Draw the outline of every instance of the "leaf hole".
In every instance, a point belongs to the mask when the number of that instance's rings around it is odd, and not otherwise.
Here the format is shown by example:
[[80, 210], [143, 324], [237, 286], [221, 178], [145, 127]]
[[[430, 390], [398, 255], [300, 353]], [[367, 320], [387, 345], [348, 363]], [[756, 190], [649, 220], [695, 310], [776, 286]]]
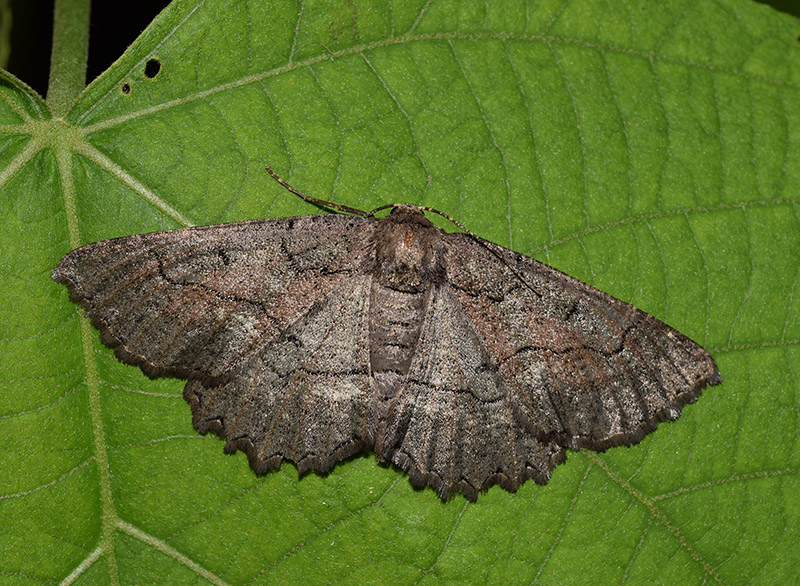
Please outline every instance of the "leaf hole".
[[121, 88], [121, 92], [125, 95], [129, 95], [131, 91], [131, 89], [130, 84], [126, 82], [122, 84]]
[[144, 75], [149, 79], [153, 79], [157, 76], [161, 69], [161, 64], [160, 60], [156, 59], [150, 59], [145, 63]]

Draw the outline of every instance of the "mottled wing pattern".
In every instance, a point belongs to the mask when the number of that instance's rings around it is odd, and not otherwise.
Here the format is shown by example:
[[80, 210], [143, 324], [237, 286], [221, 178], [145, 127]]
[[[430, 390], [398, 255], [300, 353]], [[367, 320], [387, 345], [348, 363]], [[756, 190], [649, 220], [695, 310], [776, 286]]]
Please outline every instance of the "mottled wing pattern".
[[183, 394], [192, 408], [194, 426], [202, 433], [213, 431], [227, 439], [226, 451], [244, 450], [254, 471], [261, 473], [279, 466], [284, 458], [295, 462], [300, 474], [311, 468], [325, 473], [338, 461], [370, 446], [369, 427], [371, 392], [368, 369], [370, 351], [364, 341], [368, 326], [369, 275], [357, 275], [340, 283], [331, 293], [310, 306], [305, 314], [233, 372], [225, 382], [215, 385], [199, 379], [189, 381]]
[[377, 455], [407, 470], [415, 486], [431, 485], [445, 499], [458, 491], [474, 501], [478, 493], [496, 483], [513, 492], [529, 477], [543, 484], [549, 479], [551, 470], [565, 458], [564, 448], [555, 444], [538, 441], [515, 416], [510, 389], [500, 377], [486, 345], [464, 311], [454, 291], [448, 285], [431, 291], [417, 350], [402, 391], [398, 393], [386, 439], [387, 453]]
[[368, 245], [374, 222], [357, 217], [341, 215], [321, 215], [304, 217], [271, 219], [184, 229], [132, 236], [86, 245], [67, 254], [52, 273], [55, 280], [68, 286], [72, 299], [82, 304], [107, 343], [122, 361], [140, 366], [148, 376], [167, 376], [221, 382], [229, 372], [292, 325], [317, 302], [359, 271], [370, 251]]
[[91, 244], [68, 253], [54, 270], [53, 279], [66, 285], [122, 361], [140, 366], [147, 375], [189, 378], [184, 393], [199, 432], [213, 431], [226, 439], [226, 451], [244, 450], [257, 473], [276, 468], [285, 458], [296, 463], [300, 474], [309, 469], [325, 472], [342, 459], [374, 445], [378, 458], [406, 469], [415, 486], [431, 485], [444, 499], [458, 491], [471, 499], [495, 483], [512, 492], [529, 477], [543, 484], [569, 448], [602, 449], [637, 442], [660, 421], [677, 417], [684, 405], [696, 399], [704, 387], [722, 380], [712, 358], [698, 345], [654, 317], [545, 265], [469, 234], [430, 235], [422, 222], [411, 217], [390, 255], [392, 262], [416, 262], [409, 245], [416, 229], [430, 250], [441, 251], [444, 272], [421, 289], [419, 339], [394, 391], [377, 409], [370, 348], [370, 326], [379, 309], [397, 322], [409, 319], [399, 306], [371, 307], [378, 270], [373, 235], [378, 219], [342, 215], [323, 215], [236, 223], [139, 235]]
[[509, 389], [509, 400], [516, 419], [541, 441], [551, 441], [572, 449], [587, 448], [602, 450], [615, 445], [636, 443], [660, 421], [677, 418], [683, 405], [695, 401], [703, 387], [722, 381], [714, 361], [702, 347], [650, 315], [539, 262], [472, 235], [457, 233], [445, 235], [447, 282], [481, 344], [492, 360], [485, 368], [496, 373], [500, 386]]

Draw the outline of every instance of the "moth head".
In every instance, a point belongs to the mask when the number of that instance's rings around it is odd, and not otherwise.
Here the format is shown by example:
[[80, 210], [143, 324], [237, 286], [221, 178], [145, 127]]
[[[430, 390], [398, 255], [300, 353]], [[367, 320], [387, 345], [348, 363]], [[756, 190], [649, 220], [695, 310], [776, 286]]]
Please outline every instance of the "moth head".
[[442, 270], [437, 244], [441, 238], [441, 231], [428, 220], [420, 209], [413, 205], [399, 204], [392, 209], [389, 216], [378, 220], [374, 236], [376, 256], [376, 276], [383, 285], [400, 291], [415, 292], [427, 287], [430, 283]]

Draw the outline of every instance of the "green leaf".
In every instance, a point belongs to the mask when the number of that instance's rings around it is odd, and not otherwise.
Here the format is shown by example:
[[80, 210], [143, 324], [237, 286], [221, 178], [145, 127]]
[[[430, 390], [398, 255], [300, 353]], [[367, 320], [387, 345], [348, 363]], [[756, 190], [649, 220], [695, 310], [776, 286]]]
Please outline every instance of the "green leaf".
[[[800, 450], [800, 268], [800, 22], [745, 0], [671, 0], [661, 3], [536, 2], [267, 2], [176, 0], [111, 67], [85, 90], [64, 118], [55, 118], [35, 92], [5, 72], [0, 77], [0, 381], [0, 583], [69, 583], [545, 583], [787, 584], [800, 582]], [[430, 205], [453, 215], [477, 234], [554, 265], [665, 320], [711, 350], [725, 381], [635, 447], [571, 454], [544, 488], [529, 481], [514, 495], [495, 487], [472, 505], [459, 496], [443, 505], [432, 490], [414, 491], [402, 471], [377, 465], [371, 453], [341, 464], [328, 475], [299, 478], [293, 465], [257, 478], [241, 453], [226, 457], [220, 440], [195, 434], [179, 380], [148, 380], [138, 369], [118, 363], [49, 272], [67, 250], [100, 239], [189, 225], [319, 212], [269, 179], [266, 164], [307, 194], [366, 209], [398, 201]]]

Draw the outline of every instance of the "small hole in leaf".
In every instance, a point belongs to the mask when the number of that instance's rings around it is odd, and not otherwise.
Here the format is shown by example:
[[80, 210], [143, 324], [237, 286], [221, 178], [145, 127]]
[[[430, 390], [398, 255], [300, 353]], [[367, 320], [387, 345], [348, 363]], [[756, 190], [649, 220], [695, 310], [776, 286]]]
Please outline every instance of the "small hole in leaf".
[[150, 59], [146, 62], [145, 67], [144, 74], [148, 79], [152, 79], [156, 77], [160, 71], [161, 67], [160, 60], [156, 59]]
[[126, 82], [122, 84], [121, 88], [121, 92], [125, 95], [126, 95], [130, 94], [131, 90], [130, 84]]

